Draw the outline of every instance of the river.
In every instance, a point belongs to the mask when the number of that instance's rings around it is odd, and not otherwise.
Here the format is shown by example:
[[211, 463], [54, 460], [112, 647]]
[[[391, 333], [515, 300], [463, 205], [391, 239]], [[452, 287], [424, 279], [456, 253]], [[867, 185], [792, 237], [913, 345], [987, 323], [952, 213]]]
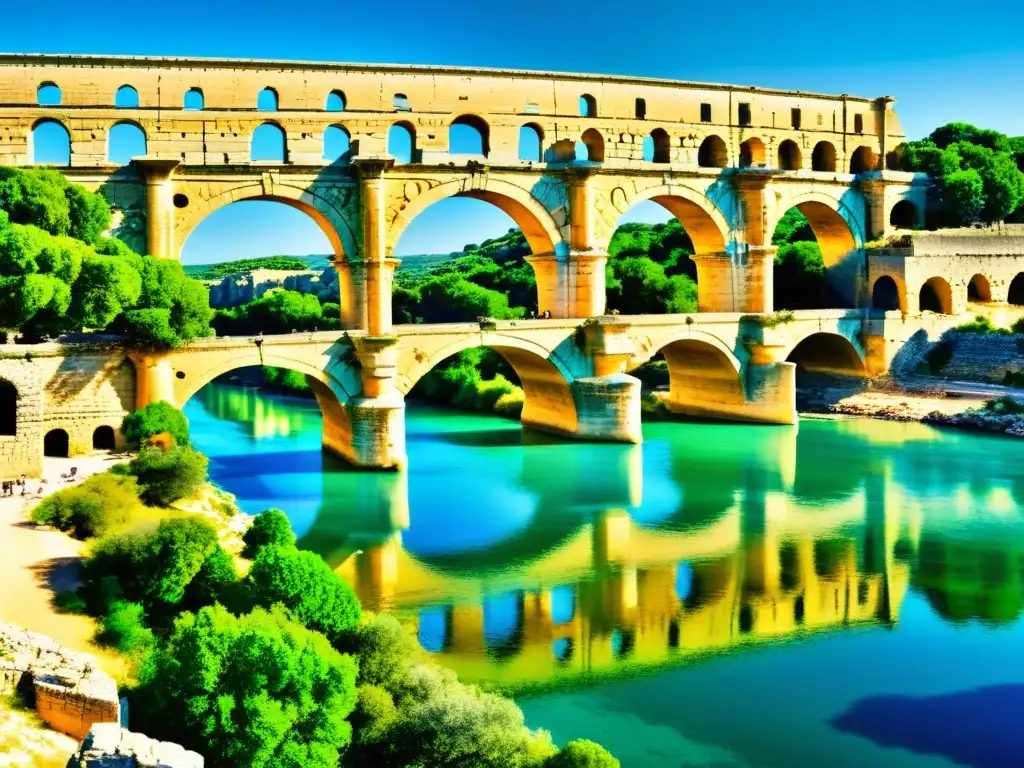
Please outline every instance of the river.
[[211, 477], [251, 513], [274, 505], [288, 513], [302, 547], [317, 551], [353, 585], [366, 607], [398, 614], [437, 658], [464, 678], [514, 695], [532, 727], [548, 728], [558, 743], [585, 736], [606, 745], [626, 766], [1010, 766], [1024, 760], [1024, 443], [919, 425], [865, 420], [804, 420], [796, 427], [645, 423], [643, 446], [577, 443], [531, 435], [504, 419], [411, 405], [407, 411], [408, 472], [387, 474], [351, 471], [320, 452], [320, 415], [315, 403], [214, 383], [193, 397], [186, 408], [196, 446], [211, 458]]

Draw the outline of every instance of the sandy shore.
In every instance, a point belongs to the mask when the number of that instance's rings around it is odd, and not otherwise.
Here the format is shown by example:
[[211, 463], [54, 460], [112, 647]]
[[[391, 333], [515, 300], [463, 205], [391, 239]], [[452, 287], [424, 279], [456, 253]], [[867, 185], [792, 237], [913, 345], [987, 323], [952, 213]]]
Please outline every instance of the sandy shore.
[[48, 458], [44, 460], [43, 482], [28, 480], [29, 496], [0, 497], [0, 601], [0, 619], [52, 637], [62, 646], [96, 656], [103, 671], [119, 679], [123, 678], [125, 667], [123, 659], [93, 644], [92, 639], [97, 623], [91, 618], [63, 613], [53, 605], [53, 593], [77, 587], [77, 567], [86, 544], [58, 531], [37, 527], [27, 521], [29, 512], [39, 499], [35, 494], [41, 486], [44, 496], [70, 486], [61, 476], [76, 466], [79, 481], [129, 458], [104, 454], [70, 459]]

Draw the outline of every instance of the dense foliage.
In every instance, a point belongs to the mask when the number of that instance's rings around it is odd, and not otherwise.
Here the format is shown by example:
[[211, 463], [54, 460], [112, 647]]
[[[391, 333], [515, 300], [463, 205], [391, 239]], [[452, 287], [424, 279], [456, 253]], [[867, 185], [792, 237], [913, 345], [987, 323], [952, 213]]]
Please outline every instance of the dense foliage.
[[994, 130], [982, 129], [967, 123], [953, 122], [935, 129], [927, 138], [902, 144], [895, 149], [889, 161], [890, 166], [899, 170], [928, 172], [934, 182], [933, 200], [928, 213], [929, 226], [962, 226], [978, 221], [989, 223], [1006, 220], [1024, 220], [1024, 173], [1024, 137], [1010, 138]]
[[496, 352], [482, 347], [463, 351], [447, 359], [427, 373], [415, 386], [410, 394], [439, 402], [449, 403], [466, 410], [475, 410], [515, 419], [520, 417], [525, 397], [514, 369]]
[[277, 289], [268, 292], [259, 298], [238, 307], [217, 310], [212, 323], [217, 335], [283, 334], [299, 331], [327, 330], [340, 328], [340, 306], [335, 303], [321, 303], [316, 296], [291, 290]]
[[135, 346], [150, 348], [173, 347], [208, 332], [211, 316], [207, 293], [202, 284], [187, 278], [178, 262], [137, 255], [121, 242], [103, 235], [111, 226], [111, 211], [103, 196], [69, 182], [56, 170], [0, 167], [0, 329], [20, 332], [25, 340], [32, 341], [67, 332], [108, 330], [127, 335]]
[[122, 421], [121, 430], [127, 441], [134, 447], [145, 445], [150, 439], [165, 433], [170, 435], [176, 445], [186, 446], [190, 443], [188, 422], [183, 412], [165, 401], [160, 401], [149, 404], [127, 415]]
[[244, 547], [241, 556], [250, 559], [254, 558], [262, 547], [267, 546], [291, 547], [295, 544], [296, 540], [288, 519], [280, 509], [270, 508], [257, 515], [243, 537]]
[[165, 450], [158, 446], [145, 448], [128, 465], [127, 472], [137, 478], [140, 498], [146, 505], [165, 507], [195, 494], [207, 480], [208, 461], [205, 455], [187, 446], [176, 445]]
[[31, 520], [37, 524], [50, 525], [60, 530], [69, 532], [77, 538], [82, 539], [103, 535], [111, 529], [128, 522], [140, 505], [139, 490], [135, 478], [109, 473], [91, 476], [80, 484], [62, 490], [47, 497], [31, 511]]
[[346, 631], [355, 626], [360, 616], [360, 604], [348, 583], [335, 574], [321, 557], [312, 552], [300, 550], [293, 547], [265, 546], [258, 550], [246, 580], [246, 587], [253, 605], [267, 607], [282, 603], [304, 626], [322, 633], [333, 642], [338, 642]]
[[211, 764], [249, 768], [335, 768], [353, 733], [347, 718], [355, 704], [356, 663], [351, 656], [337, 652], [323, 636], [292, 621], [283, 609], [256, 609], [244, 616], [234, 616], [221, 606], [208, 606], [196, 613], [184, 613], [175, 620], [173, 630], [162, 642], [143, 669], [134, 709], [146, 732], [200, 751]]

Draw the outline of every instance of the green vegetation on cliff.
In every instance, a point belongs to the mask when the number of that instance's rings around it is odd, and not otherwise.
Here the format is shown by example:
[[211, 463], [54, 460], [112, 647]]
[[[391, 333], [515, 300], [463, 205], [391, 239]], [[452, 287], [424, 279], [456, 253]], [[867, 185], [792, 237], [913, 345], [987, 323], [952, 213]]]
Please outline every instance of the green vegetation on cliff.
[[260, 269], [273, 270], [285, 270], [304, 271], [312, 269], [309, 260], [301, 257], [289, 256], [268, 256], [243, 259], [226, 262], [185, 266], [184, 271], [189, 277], [200, 280], [215, 280], [241, 273], [249, 272]]

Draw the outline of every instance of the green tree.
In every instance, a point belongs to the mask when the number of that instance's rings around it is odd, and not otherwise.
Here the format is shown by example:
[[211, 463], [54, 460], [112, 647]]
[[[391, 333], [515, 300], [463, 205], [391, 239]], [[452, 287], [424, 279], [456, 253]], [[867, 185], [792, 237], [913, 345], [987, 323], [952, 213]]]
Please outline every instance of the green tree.
[[244, 546], [242, 557], [253, 559], [262, 547], [269, 545], [273, 546], [292, 547], [296, 542], [296, 538], [286, 515], [280, 509], [270, 508], [259, 513], [255, 518], [243, 537]]
[[825, 306], [826, 289], [828, 285], [825, 268], [820, 248], [816, 242], [798, 241], [780, 246], [775, 256], [774, 265], [774, 306], [778, 309], [811, 309]]
[[325, 326], [321, 303], [317, 297], [289, 290], [277, 289], [268, 292], [261, 297], [243, 306], [229, 310], [219, 310], [214, 317], [214, 327], [220, 335], [257, 334], [283, 334], [295, 331], [311, 331]]
[[166, 507], [182, 499], [195, 495], [207, 480], [208, 460], [205, 455], [187, 446], [176, 445], [166, 450], [157, 446], [143, 448], [136, 458], [129, 463], [127, 471], [137, 479], [140, 491], [139, 496], [146, 505]]
[[587, 740], [580, 739], [571, 741], [560, 751], [545, 762], [544, 768], [619, 768], [620, 762], [616, 759], [606, 750], [597, 743]]
[[36, 524], [50, 525], [60, 530], [71, 532], [76, 538], [84, 539], [103, 535], [113, 528], [127, 523], [139, 508], [139, 490], [134, 478], [110, 473], [101, 473], [88, 478], [80, 484], [62, 490], [45, 498], [29, 515]]
[[165, 401], [158, 401], [147, 405], [125, 416], [122, 422], [121, 431], [127, 441], [132, 445], [137, 447], [146, 443], [150, 438], [163, 433], [170, 433], [176, 445], [187, 446], [190, 442], [188, 422], [183, 412]]
[[324, 634], [333, 643], [340, 642], [346, 632], [356, 625], [361, 614], [360, 604], [349, 584], [334, 572], [318, 554], [289, 547], [263, 546], [257, 553], [245, 582], [253, 606], [269, 607], [278, 603], [284, 605], [304, 626]]
[[955, 171], [944, 178], [944, 196], [946, 211], [951, 221], [959, 225], [965, 225], [978, 219], [985, 205], [984, 184], [980, 174], [974, 169]]
[[218, 605], [179, 616], [169, 637], [161, 643], [143, 670], [133, 709], [147, 735], [178, 743], [202, 753], [211, 764], [249, 768], [334, 768], [351, 739], [351, 727], [346, 719], [354, 708], [356, 665], [351, 657], [336, 652], [322, 636], [290, 621], [282, 610], [257, 610], [237, 618]]

